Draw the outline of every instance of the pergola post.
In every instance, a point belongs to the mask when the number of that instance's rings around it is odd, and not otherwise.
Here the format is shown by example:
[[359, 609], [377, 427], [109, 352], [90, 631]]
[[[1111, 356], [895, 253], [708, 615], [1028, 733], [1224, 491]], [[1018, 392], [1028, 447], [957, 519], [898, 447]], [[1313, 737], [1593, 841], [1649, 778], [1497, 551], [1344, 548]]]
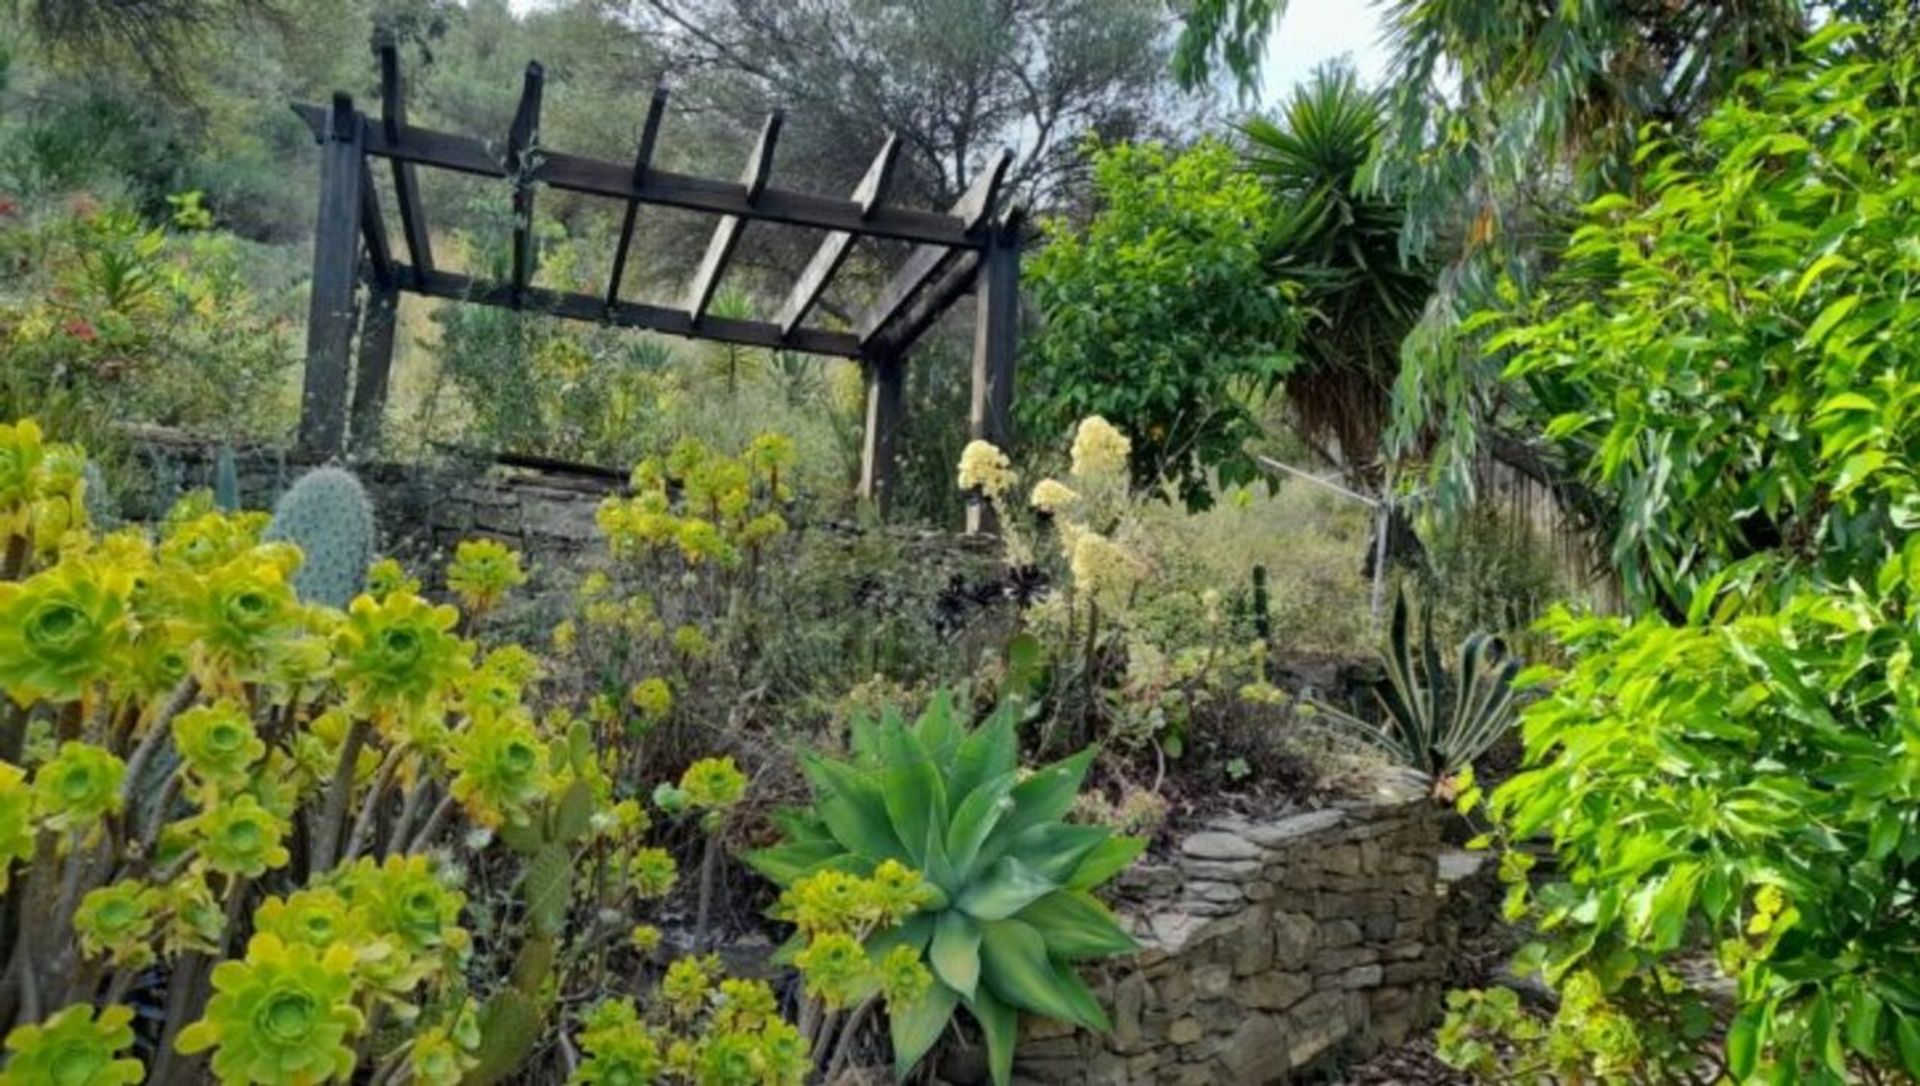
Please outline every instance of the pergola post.
[[[970, 436], [1008, 450], [1013, 437], [1012, 407], [1019, 325], [1019, 256], [1020, 212], [1016, 209], [991, 226], [976, 276], [976, 324], [971, 376]], [[969, 504], [966, 529], [970, 534], [996, 530], [992, 508], [981, 501]]]
[[397, 286], [376, 287], [372, 291], [361, 321], [356, 374], [353, 389], [350, 434], [352, 446], [359, 451], [369, 450], [377, 444], [386, 402], [395, 346], [399, 292]]
[[883, 517], [889, 510], [898, 473], [899, 435], [904, 420], [905, 398], [904, 394], [905, 358], [897, 355], [882, 355], [866, 359], [863, 364], [866, 388], [866, 404], [859, 498], [872, 503]]
[[327, 457], [341, 452], [347, 421], [347, 401], [362, 217], [363, 125], [349, 95], [335, 95], [322, 143], [321, 181], [316, 226], [302, 408], [297, 444], [302, 453]]

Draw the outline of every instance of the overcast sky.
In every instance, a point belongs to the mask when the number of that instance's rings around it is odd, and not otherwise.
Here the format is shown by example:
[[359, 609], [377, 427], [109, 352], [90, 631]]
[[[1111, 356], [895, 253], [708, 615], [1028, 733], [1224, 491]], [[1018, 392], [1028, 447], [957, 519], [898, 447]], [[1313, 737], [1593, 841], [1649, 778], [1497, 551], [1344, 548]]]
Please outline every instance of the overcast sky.
[[1271, 106], [1281, 100], [1292, 86], [1305, 80], [1319, 63], [1345, 55], [1352, 61], [1364, 84], [1375, 83], [1383, 74], [1389, 54], [1380, 41], [1379, 15], [1374, 5], [1366, 0], [1290, 0], [1284, 20], [1269, 37], [1262, 81], [1262, 104]]

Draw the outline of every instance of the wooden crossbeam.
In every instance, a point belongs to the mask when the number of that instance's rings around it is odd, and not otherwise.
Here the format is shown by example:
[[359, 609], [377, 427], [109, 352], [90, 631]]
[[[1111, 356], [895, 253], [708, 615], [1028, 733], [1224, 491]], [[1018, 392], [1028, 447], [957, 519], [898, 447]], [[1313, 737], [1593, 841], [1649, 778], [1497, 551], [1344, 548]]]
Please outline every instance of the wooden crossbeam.
[[[745, 224], [741, 216], [724, 216], [716, 226], [702, 260], [688, 289], [685, 305], [696, 325], [703, 321]], [[783, 121], [783, 113], [776, 111], [768, 115], [742, 177], [747, 202], [750, 207], [765, 191], [775, 148]]]
[[360, 160], [360, 222], [366, 248], [371, 279], [376, 287], [382, 290], [391, 290], [395, 283], [395, 266], [378, 194], [369, 166], [364, 156]]
[[[789, 348], [809, 353], [852, 358], [861, 353], [858, 338], [849, 333], [802, 327], [789, 338], [772, 322], [721, 317], [711, 314], [696, 324], [690, 311], [624, 300], [609, 308], [599, 295], [563, 292], [529, 285], [520, 295], [523, 309], [561, 318], [649, 330], [666, 334], [762, 348]], [[427, 296], [505, 308], [514, 307], [512, 283], [496, 283], [438, 270], [424, 274], [422, 285], [412, 289]], [[411, 269], [400, 267], [397, 273], [411, 278]]]
[[[953, 214], [883, 205], [867, 213], [852, 199], [766, 187], [757, 200], [749, 201], [743, 184], [650, 168], [644, 182], [635, 184], [630, 163], [614, 163], [543, 148], [536, 178], [550, 188], [590, 195], [832, 231], [845, 230], [860, 236], [882, 237], [923, 244], [978, 248], [981, 244]], [[402, 125], [392, 137], [381, 127], [371, 128], [366, 139], [366, 154], [484, 177], [507, 177], [509, 172], [484, 140]], [[316, 139], [325, 139], [327, 109], [321, 105], [295, 104], [294, 111], [313, 129]]]
[[[829, 234], [821, 243], [799, 277], [775, 321], [788, 334], [797, 328], [814, 306], [851, 251], [855, 235], [846, 231], [836, 231]], [[885, 199], [902, 145], [897, 135], [890, 133], [854, 192], [853, 199], [868, 214]]]
[[544, 84], [544, 70], [538, 61], [532, 61], [525, 68], [522, 93], [508, 137], [506, 167], [515, 184], [513, 203], [514, 221], [513, 229], [512, 287], [515, 309], [530, 282], [534, 261], [532, 227], [535, 176], [532, 158], [538, 142], [540, 115]]
[[[415, 164], [392, 158], [393, 183], [403, 234], [412, 268], [430, 270], [433, 264], [428, 227], [420, 197]], [[405, 103], [396, 45], [389, 38], [378, 46], [381, 75], [382, 133], [387, 141], [398, 142], [405, 120]]]
[[[639, 187], [645, 183], [657, 145], [659, 134], [670, 93], [664, 86], [656, 86], [641, 131], [638, 150], [633, 166], [632, 179], [634, 186]], [[640, 205], [637, 200], [627, 199], [620, 236], [615, 253], [606, 295], [606, 305], [610, 308], [617, 304]]]
[[[880, 334], [905, 312], [917, 294], [949, 269], [967, 250], [935, 245], [921, 245], [912, 252], [905, 263], [883, 287], [874, 301], [863, 313], [855, 327], [862, 343], [873, 347], [881, 342]], [[1003, 149], [982, 169], [966, 192], [956, 201], [949, 213], [971, 237], [978, 232], [992, 211], [1012, 159], [1011, 151]]]

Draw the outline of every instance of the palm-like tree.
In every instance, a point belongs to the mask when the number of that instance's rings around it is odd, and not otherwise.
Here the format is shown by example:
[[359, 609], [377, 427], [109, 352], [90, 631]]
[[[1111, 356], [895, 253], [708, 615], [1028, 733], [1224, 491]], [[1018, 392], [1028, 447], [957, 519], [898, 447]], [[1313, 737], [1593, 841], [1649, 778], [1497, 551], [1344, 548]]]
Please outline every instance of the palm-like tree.
[[1319, 68], [1274, 118], [1256, 117], [1242, 125], [1244, 161], [1273, 190], [1280, 213], [1268, 238], [1275, 274], [1300, 286], [1303, 302], [1315, 311], [1312, 326], [1298, 347], [1303, 362], [1287, 377], [1287, 394], [1299, 433], [1358, 481], [1377, 486], [1378, 441], [1388, 418], [1401, 341], [1419, 317], [1433, 284], [1428, 268], [1403, 256], [1404, 211], [1395, 199], [1367, 190], [1363, 174], [1383, 133], [1384, 111], [1380, 96], [1363, 88], [1349, 66], [1337, 65]]

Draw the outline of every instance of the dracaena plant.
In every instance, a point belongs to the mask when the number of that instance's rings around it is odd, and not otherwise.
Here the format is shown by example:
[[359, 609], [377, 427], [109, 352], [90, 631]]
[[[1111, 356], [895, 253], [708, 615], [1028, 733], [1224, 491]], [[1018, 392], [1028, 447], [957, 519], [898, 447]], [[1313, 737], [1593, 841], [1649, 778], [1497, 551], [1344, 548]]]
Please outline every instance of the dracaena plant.
[[785, 842], [747, 855], [748, 862], [784, 888], [828, 870], [869, 876], [894, 864], [921, 871], [930, 890], [923, 906], [864, 942], [869, 956], [878, 961], [902, 945], [923, 956], [933, 980], [925, 994], [889, 1014], [897, 1071], [904, 1075], [928, 1052], [959, 1008], [965, 1008], [985, 1035], [995, 1082], [1009, 1082], [1019, 1014], [1029, 1013], [1105, 1030], [1107, 1015], [1077, 972], [1079, 963], [1135, 950], [1135, 943], [1092, 892], [1131, 863], [1144, 845], [1143, 839], [1117, 836], [1105, 827], [1065, 823], [1091, 761], [1092, 749], [1026, 774], [1018, 764], [1015, 708], [1004, 708], [970, 729], [950, 694], [942, 693], [911, 725], [896, 714], [853, 722], [853, 756], [844, 760], [815, 755], [802, 758], [813, 804], [784, 818]]
[[[643, 843], [650, 824], [626, 733], [577, 720], [565, 705], [537, 707], [542, 661], [513, 644], [483, 648], [463, 636], [459, 612], [419, 597], [417, 583], [391, 563], [346, 609], [301, 602], [292, 585], [302, 552], [261, 538], [267, 519], [191, 500], [166, 518], [156, 539], [137, 527], [101, 535], [86, 522], [84, 454], [24, 423], [0, 426], [0, 950], [0, 1022], [9, 1054], [0, 1081], [310, 1084], [351, 1079], [482, 1084], [547, 1073], [536, 1061], [576, 1024], [572, 1004], [555, 998], [610, 976], [645, 978], [660, 938], [634, 930], [634, 913], [674, 885], [673, 857]], [[737, 987], [727, 1022], [660, 1043], [664, 1080], [701, 1081], [711, 1068], [766, 1067], [787, 1083], [808, 1049], [794, 1027], [771, 1018], [771, 994]], [[456, 561], [455, 591], [491, 608], [518, 577], [516, 554], [467, 546]], [[609, 1062], [634, 1039], [595, 1019], [579, 1081], [618, 1081]], [[706, 771], [683, 783], [702, 809], [738, 801], [744, 778]], [[706, 962], [680, 968], [682, 987], [718, 982]], [[156, 1023], [137, 1040], [129, 1024], [136, 1004]]]

